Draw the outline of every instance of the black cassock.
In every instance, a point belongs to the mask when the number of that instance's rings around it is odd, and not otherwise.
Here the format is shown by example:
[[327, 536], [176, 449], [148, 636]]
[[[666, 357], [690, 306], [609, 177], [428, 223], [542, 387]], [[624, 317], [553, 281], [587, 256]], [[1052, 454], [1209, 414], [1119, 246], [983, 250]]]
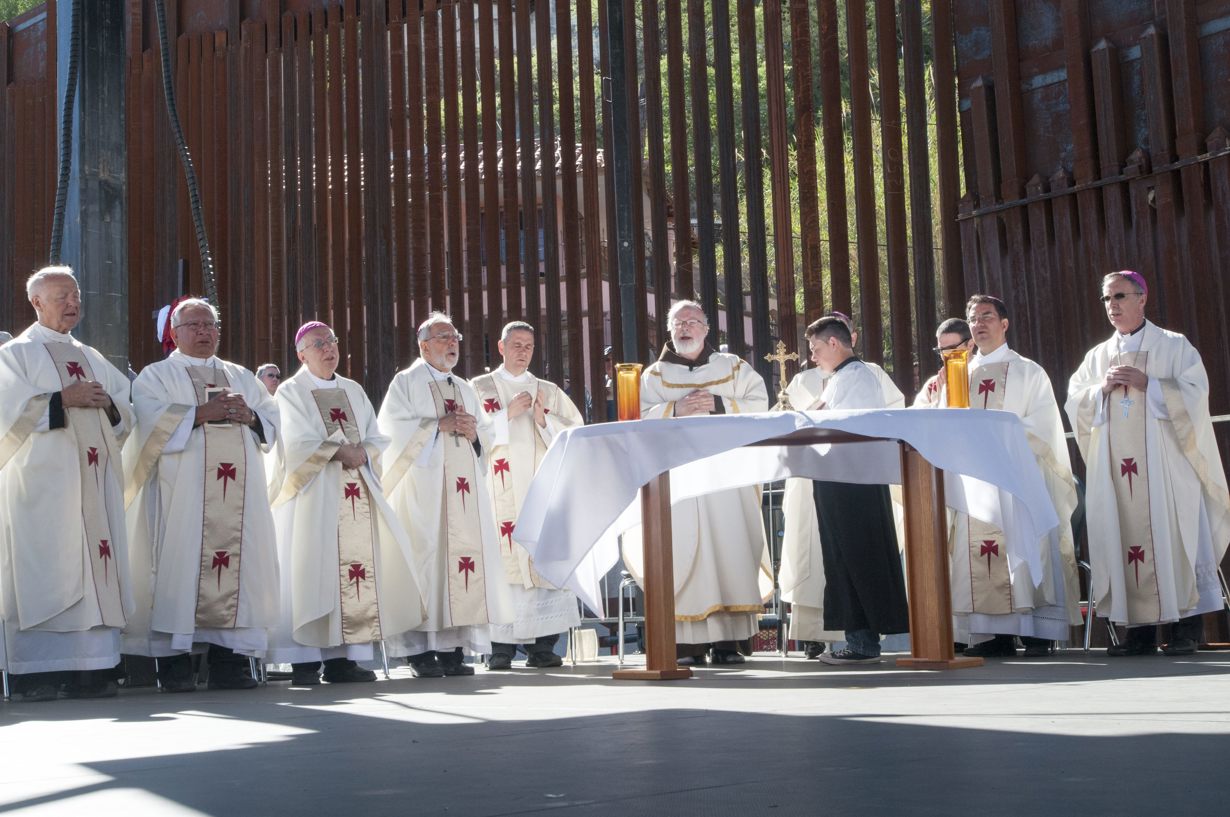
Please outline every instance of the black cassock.
[[813, 495], [818, 516], [826, 583], [823, 604], [825, 629], [843, 631], [866, 629], [883, 634], [909, 632], [909, 619], [904, 580], [889, 492], [887, 485], [868, 485], [821, 481], [813, 481]]

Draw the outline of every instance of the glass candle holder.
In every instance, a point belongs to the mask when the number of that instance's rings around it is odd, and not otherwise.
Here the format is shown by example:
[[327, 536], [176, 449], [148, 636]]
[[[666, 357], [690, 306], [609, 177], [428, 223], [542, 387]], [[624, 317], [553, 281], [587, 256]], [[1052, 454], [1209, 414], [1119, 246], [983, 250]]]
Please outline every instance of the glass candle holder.
[[969, 408], [969, 379], [968, 370], [969, 350], [965, 349], [946, 350], [943, 355], [947, 385], [947, 407], [952, 408]]
[[638, 363], [620, 363], [615, 365], [615, 374], [617, 398], [617, 416], [620, 421], [640, 419], [640, 379], [643, 366]]

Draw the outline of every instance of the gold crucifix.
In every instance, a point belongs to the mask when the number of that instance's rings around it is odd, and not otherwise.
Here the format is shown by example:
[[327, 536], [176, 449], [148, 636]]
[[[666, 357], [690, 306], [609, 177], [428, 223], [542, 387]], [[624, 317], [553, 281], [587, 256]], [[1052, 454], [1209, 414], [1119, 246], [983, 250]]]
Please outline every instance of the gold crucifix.
[[786, 347], [783, 341], [779, 340], [776, 345], [775, 354], [765, 354], [764, 359], [771, 363], [778, 363], [780, 370], [780, 387], [777, 407], [784, 411], [793, 410], [786, 392], [787, 379], [786, 372], [786, 361], [796, 361], [800, 358], [797, 352], [786, 353]]

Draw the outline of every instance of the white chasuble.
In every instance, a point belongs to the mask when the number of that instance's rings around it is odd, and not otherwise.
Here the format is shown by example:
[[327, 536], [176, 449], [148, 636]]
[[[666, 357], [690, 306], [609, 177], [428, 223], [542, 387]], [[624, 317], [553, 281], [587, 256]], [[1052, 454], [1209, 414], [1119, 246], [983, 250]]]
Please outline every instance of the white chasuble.
[[[131, 425], [127, 378], [96, 351], [69, 336], [36, 324], [0, 348], [0, 507], [5, 508], [0, 534], [0, 666], [17, 673], [112, 668], [119, 660], [119, 632], [132, 608], [127, 539], [123, 515], [121, 444]], [[85, 407], [60, 407], [52, 414], [53, 396], [72, 384], [89, 380], [100, 383], [111, 397], [115, 413]]]
[[[373, 407], [360, 385], [339, 375], [331, 381], [317, 381], [305, 367], [281, 384], [276, 396], [282, 420], [281, 442], [271, 467], [270, 496], [273, 502], [282, 580], [282, 614], [268, 653], [270, 661], [296, 663], [341, 656], [320, 653], [323, 648], [342, 648], [343, 655], [360, 661], [369, 657], [372, 649], [350, 649], [417, 626], [423, 619], [422, 597], [412, 567], [413, 558], [407, 535], [386, 502], [374, 470], [388, 441], [378, 430]], [[344, 443], [363, 445], [369, 461], [358, 469], [348, 470], [332, 458]]]
[[[410, 535], [416, 573], [427, 603], [427, 616], [417, 630], [437, 635], [417, 641], [431, 649], [462, 645], [480, 653], [489, 649], [488, 624], [511, 621], [512, 615], [506, 582], [492, 579], [504, 573], [485, 473], [493, 440], [492, 426], [471, 385], [459, 376], [437, 371], [421, 359], [394, 377], [379, 412], [379, 428], [392, 441], [382, 460], [382, 479], [390, 504]], [[473, 444], [463, 436], [439, 431], [439, 420], [459, 406], [478, 420], [478, 444]], [[460, 630], [440, 636], [445, 630]]]
[[[1004, 345], [987, 355], [976, 354], [969, 366], [970, 410], [1006, 410], [1020, 417], [1061, 524], [1039, 542], [1012, 542], [998, 526], [952, 511], [949, 518], [950, 581], [956, 640], [975, 643], [992, 634], [1017, 635], [1063, 641], [1069, 639], [1069, 627], [1081, 624], [1074, 544], [1070, 521], [1076, 506], [1076, 493], [1060, 413], [1049, 378], [1040, 366]], [[947, 390], [940, 386], [934, 405], [947, 406]], [[1027, 565], [1032, 561], [1042, 564], [1042, 576], [1032, 576]]]
[[[1230, 497], [1209, 413], [1207, 375], [1199, 354], [1185, 337], [1147, 322], [1131, 335], [1115, 334], [1089, 352], [1070, 381], [1066, 409], [1087, 467], [1086, 510], [1095, 598], [1099, 613], [1120, 624], [1141, 625], [1173, 621], [1185, 616], [1220, 610], [1223, 604], [1216, 570], [1230, 541]], [[1149, 379], [1145, 391], [1117, 388], [1108, 395], [1101, 391], [1107, 369], [1120, 365], [1139, 367]]]
[[[481, 375], [472, 382], [484, 411], [493, 422], [494, 440], [486, 475], [498, 530], [504, 583], [509, 584], [515, 608], [514, 622], [493, 628], [493, 641], [500, 643], [528, 643], [538, 637], [560, 633], [579, 623], [579, 610], [575, 596], [569, 591], [555, 588], [538, 573], [528, 552], [516, 539], [516, 521], [530, 484], [552, 440], [566, 428], [582, 425], [584, 421], [569, 397], [555, 384], [536, 378], [527, 371], [516, 377], [500, 366], [494, 373]], [[521, 392], [538, 395], [543, 403], [545, 426], [538, 426], [532, 408], [512, 419], [508, 418], [508, 405]]]
[[[261, 654], [266, 647], [266, 629], [276, 625], [278, 589], [276, 547], [262, 454], [277, 441], [279, 418], [275, 401], [248, 370], [220, 359], [196, 360], [176, 351], [168, 359], [146, 366], [132, 386], [138, 426], [124, 455], [129, 473], [127, 491], [137, 610], [125, 634], [125, 650], [137, 654], [167, 655], [185, 651], [195, 642], [215, 643], [249, 654]], [[241, 394], [258, 419], [259, 430], [233, 422], [194, 424], [196, 409], [222, 388]]]
[[[745, 639], [756, 633], [764, 599], [772, 593], [772, 572], [761, 509], [761, 490], [757, 487], [745, 487], [672, 502], [672, 536], [675, 584], [676, 640], [685, 645]], [[740, 357], [705, 349], [699, 361], [691, 365], [660, 359], [645, 370], [641, 383], [641, 410], [643, 419], [674, 417], [676, 403], [696, 388], [713, 393], [717, 410], [729, 414], [767, 411], [768, 397], [763, 378]], [[639, 525], [624, 533], [622, 543], [623, 557], [630, 572], [640, 581], [643, 574], [642, 532]], [[675, 422], [688, 422], [687, 416]]]

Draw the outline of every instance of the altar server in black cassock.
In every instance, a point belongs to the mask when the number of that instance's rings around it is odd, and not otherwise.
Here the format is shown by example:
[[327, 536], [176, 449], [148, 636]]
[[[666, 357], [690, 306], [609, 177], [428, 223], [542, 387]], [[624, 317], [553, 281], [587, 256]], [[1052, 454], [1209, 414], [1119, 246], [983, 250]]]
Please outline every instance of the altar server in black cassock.
[[[825, 574], [824, 621], [826, 630], [845, 630], [847, 648], [820, 656], [821, 661], [831, 664], [879, 663], [881, 634], [908, 632], [908, 607], [888, 486], [815, 481], [813, 491], [819, 522]], [[825, 317], [809, 325], [807, 333], [813, 361], [831, 375], [821, 397], [821, 409], [867, 409], [884, 407], [883, 390], [873, 372], [852, 352], [850, 330], [838, 317]]]

